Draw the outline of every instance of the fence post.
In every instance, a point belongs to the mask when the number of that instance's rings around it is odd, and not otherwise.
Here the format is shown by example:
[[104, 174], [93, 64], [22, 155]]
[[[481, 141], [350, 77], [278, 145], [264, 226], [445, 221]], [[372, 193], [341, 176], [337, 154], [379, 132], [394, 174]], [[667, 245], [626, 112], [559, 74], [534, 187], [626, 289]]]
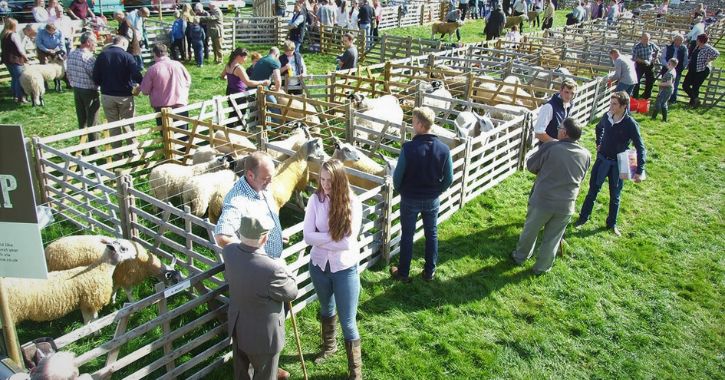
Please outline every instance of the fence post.
[[385, 93], [390, 94], [390, 88], [391, 68], [391, 63], [390, 61], [386, 61], [383, 74], [384, 82], [383, 84]]
[[466, 86], [465, 95], [464, 99], [471, 101], [472, 93], [473, 93], [474, 81], [474, 74], [473, 72], [469, 72], [467, 73], [466, 74]]
[[353, 114], [354, 110], [351, 101], [346, 99], [347, 100], [346, 109], [346, 134], [345, 138], [346, 142], [350, 143], [354, 143], [354, 130], [353, 119], [354, 121]]
[[165, 107], [161, 109], [161, 117], [162, 125], [161, 134], [163, 142], [163, 146], [164, 156], [167, 160], [171, 159], [172, 155], [172, 151], [171, 142], [172, 134], [170, 129], [171, 122], [169, 114], [170, 108]]
[[[472, 153], [471, 155], [472, 150], [473, 140], [471, 137], [467, 137], [465, 141], [464, 158], [464, 162], [462, 170], [461, 185], [459, 205], [459, 208], [461, 208], [465, 205], [466, 201], [469, 173], [471, 169]], [[482, 159], [481, 162], [485, 162]]]
[[260, 150], [266, 151], [267, 137], [267, 125], [266, 96], [265, 92], [266, 92], [262, 86], [257, 86], [257, 102], [259, 118], [260, 123], [259, 126], [260, 130], [259, 137], [259, 142]]
[[589, 122], [593, 121], [596, 117], [597, 108], [600, 96], [602, 91], [602, 87], [606, 86], [607, 80], [606, 82], [606, 77], [601, 77], [598, 81], [596, 86], [595, 89], [594, 100], [592, 103], [592, 108], [590, 113]]
[[44, 159], [42, 150], [40, 146], [40, 137], [32, 137], [32, 143], [34, 152], [34, 156], [36, 176], [38, 184], [38, 189], [40, 197], [40, 203], [45, 205], [48, 201], [48, 185], [47, 180], [45, 177], [43, 168], [45, 167], [42, 161]]
[[129, 194], [129, 184], [131, 180], [129, 175], [124, 173], [120, 168], [115, 171], [118, 196], [119, 214], [119, 218], [121, 226], [122, 237], [125, 239], [131, 239], [134, 235], [138, 236], [138, 233], [133, 233], [134, 229], [132, 225], [135, 219], [132, 215], [131, 210], [132, 206], [135, 206], [135, 198]]
[[533, 112], [528, 112], [525, 116], [521, 128], [522, 128], [521, 143], [519, 151], [519, 161], [517, 166], [519, 170], [523, 170], [525, 162], [526, 154], [529, 148], [533, 142], [532, 137], [532, 128], [533, 122], [532, 118]]
[[387, 37], [387, 35], [386, 34], [382, 35], [382, 36], [379, 41], [381, 48], [381, 62], [387, 62], [386, 55], [386, 47], [387, 41], [386, 43]]
[[392, 205], [394, 189], [391, 176], [387, 175], [383, 186], [383, 198], [384, 196], [382, 215], [382, 255], [387, 266], [390, 262], [391, 256], [391, 251], [390, 242], [392, 238], [391, 234], [392, 224]]

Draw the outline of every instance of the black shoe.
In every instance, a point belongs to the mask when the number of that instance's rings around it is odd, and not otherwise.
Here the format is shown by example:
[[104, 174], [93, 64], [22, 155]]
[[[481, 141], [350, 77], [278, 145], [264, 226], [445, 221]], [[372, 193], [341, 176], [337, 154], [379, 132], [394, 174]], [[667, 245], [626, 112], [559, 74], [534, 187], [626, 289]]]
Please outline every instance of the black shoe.
[[515, 257], [516, 250], [513, 250], [509, 256], [511, 263], [518, 266], [522, 265], [522, 262], [519, 262]]
[[580, 218], [574, 223], [574, 228], [576, 229], [580, 229], [587, 223], [588, 219], [584, 219]]
[[421, 273], [421, 276], [424, 281], [428, 281], [428, 282], [432, 281], [435, 277], [435, 273], [437, 273], [434, 271], [430, 274], [428, 274], [424, 269]]
[[612, 226], [614, 227], [610, 227], [611, 232], [616, 236], [619, 237], [621, 237], [621, 233], [616, 226]]
[[399, 272], [398, 267], [394, 266], [393, 265], [390, 269], [390, 273], [393, 280], [399, 281], [405, 283], [409, 283], [413, 280], [407, 276], [402, 276]]

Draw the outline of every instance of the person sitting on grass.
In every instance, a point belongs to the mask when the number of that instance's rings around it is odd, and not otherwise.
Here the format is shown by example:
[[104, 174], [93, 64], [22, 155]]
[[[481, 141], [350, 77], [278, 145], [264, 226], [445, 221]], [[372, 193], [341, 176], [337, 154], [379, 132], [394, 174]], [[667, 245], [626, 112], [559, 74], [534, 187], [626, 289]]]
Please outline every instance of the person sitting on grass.
[[668, 107], [669, 99], [674, 91], [674, 82], [677, 75], [675, 68], [678, 64], [679, 60], [675, 58], [671, 58], [666, 65], [667, 70], [662, 76], [659, 85], [659, 92], [655, 102], [652, 114], [651, 119], [655, 120], [659, 111], [662, 110], [662, 119], [665, 123], [667, 121]]
[[515, 26], [512, 26], [510, 31], [507, 33], [505, 37], [506, 41], [511, 42], [517, 44], [519, 43], [522, 37], [520, 33], [519, 32], [518, 26], [514, 25]]

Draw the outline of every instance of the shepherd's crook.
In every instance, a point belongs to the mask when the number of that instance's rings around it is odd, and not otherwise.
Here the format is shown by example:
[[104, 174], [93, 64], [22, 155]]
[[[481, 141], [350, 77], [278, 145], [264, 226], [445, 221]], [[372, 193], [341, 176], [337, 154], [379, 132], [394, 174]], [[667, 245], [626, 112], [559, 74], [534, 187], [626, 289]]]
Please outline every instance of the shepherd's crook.
[[291, 302], [287, 302], [287, 305], [290, 312], [296, 343], [304, 377], [305, 380], [308, 380], [308, 376], [304, 359], [301, 344], [300, 337], [296, 321], [296, 317], [293, 311], [292, 304]]

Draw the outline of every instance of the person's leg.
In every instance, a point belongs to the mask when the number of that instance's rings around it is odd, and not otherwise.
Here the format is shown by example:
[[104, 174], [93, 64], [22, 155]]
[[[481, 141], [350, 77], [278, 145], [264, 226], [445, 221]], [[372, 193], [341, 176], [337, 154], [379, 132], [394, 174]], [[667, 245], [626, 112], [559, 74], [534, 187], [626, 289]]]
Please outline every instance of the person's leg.
[[194, 45], [195, 57], [197, 66], [200, 67], [203, 65], [203, 45], [202, 41], [196, 41]]
[[309, 266], [309, 271], [311, 279], [320, 303], [320, 315], [324, 318], [328, 318], [335, 315], [335, 309], [336, 305], [335, 300], [333, 297], [333, 282], [329, 270], [323, 270], [310, 261]]
[[676, 101], [681, 78], [682, 76], [682, 72], [677, 72], [676, 75], [674, 82], [672, 95], [670, 97], [669, 102], [674, 104]]
[[234, 380], [251, 380], [249, 375], [249, 371], [250, 361], [246, 354], [241, 350], [233, 340], [232, 342], [233, 358], [233, 362]]
[[87, 109], [88, 109], [84, 95], [81, 88], [73, 88], [75, 109], [78, 123], [78, 128], [81, 129], [85, 128], [87, 125]]
[[425, 238], [425, 259], [424, 272], [426, 276], [431, 276], [435, 273], [438, 259], [438, 248], [437, 225], [437, 220], [440, 203], [439, 197], [431, 200], [427, 200], [422, 203], [421, 212]]
[[703, 72], [699, 72], [695, 74], [691, 91], [693, 95], [694, 100], [693, 101], [693, 105], [699, 105], [699, 94], [700, 88], [709, 74], [710, 70], [707, 67]]
[[19, 82], [20, 72], [20, 65], [14, 64], [6, 64], [6, 66], [11, 78], [11, 94], [16, 101], [23, 95], [19, 95], [18, 88], [20, 84]]
[[553, 265], [558, 247], [567, 226], [571, 218], [571, 214], [550, 214], [544, 227], [539, 254], [535, 263], [532, 269], [536, 274], [540, 274], [549, 271]]
[[417, 201], [408, 199], [401, 197], [400, 212], [401, 235], [400, 244], [400, 254], [398, 268], [398, 273], [403, 277], [408, 277], [412, 258], [413, 242], [417, 217], [420, 210]]
[[608, 216], [606, 222], [606, 226], [609, 228], [614, 228], [616, 224], [620, 202], [620, 197], [624, 181], [619, 178], [619, 170], [617, 161], [608, 161], [609, 165], [607, 168], [608, 173], [607, 173], [609, 185], [610, 200]]
[[636, 79], [637, 82], [634, 86], [633, 92], [633, 96], [634, 98], [638, 98], [639, 94], [640, 84], [641, 79], [644, 74], [644, 65], [639, 63], [635, 63]]
[[594, 203], [603, 183], [607, 176], [607, 172], [603, 168], [605, 159], [603, 158], [597, 157], [591, 171], [590, 176], [589, 189], [582, 206], [577, 224], [582, 224], [588, 220], [592, 211]]
[[526, 219], [515, 250], [512, 254], [512, 257], [517, 264], [522, 263], [531, 257], [533, 253], [538, 234], [541, 229], [547, 222], [551, 214], [549, 213], [530, 205], [528, 208]]
[[456, 33], [457, 41], [460, 42], [461, 38], [460, 32], [460, 28], [456, 28]]
[[[128, 97], [119, 97], [119, 114], [120, 120], [131, 119], [135, 117], [135, 103], [133, 95]], [[133, 132], [135, 129], [135, 125], [132, 123], [127, 125], [123, 126], [123, 133], [126, 134]], [[126, 140], [126, 145], [138, 145], [135, 136]]]
[[255, 380], [277, 380], [277, 371], [279, 363], [280, 352], [273, 354], [246, 354], [249, 358], [254, 371], [252, 379]]
[[692, 89], [693, 81], [695, 74], [693, 71], [688, 71], [688, 72], [685, 76], [682, 86], [682, 90], [688, 95], [689, 99], [689, 104], [692, 105], [693, 103]]
[[650, 99], [655, 79], [654, 80], [653, 65], [645, 65], [644, 69], [645, 81], [645, 90], [643, 96], [644, 99]]
[[217, 36], [213, 38], [213, 47], [215, 58], [215, 63], [221, 63], [222, 61], [222, 53], [221, 36]]
[[209, 59], [209, 44], [211, 37], [209, 31], [207, 27], [205, 27], [204, 30], [205, 34], [205, 38], [203, 42], [204, 59], [207, 60]]
[[347, 341], [360, 339], [356, 319], [358, 305], [360, 292], [360, 282], [357, 265], [352, 267], [332, 274], [332, 286], [340, 322], [345, 340]]

